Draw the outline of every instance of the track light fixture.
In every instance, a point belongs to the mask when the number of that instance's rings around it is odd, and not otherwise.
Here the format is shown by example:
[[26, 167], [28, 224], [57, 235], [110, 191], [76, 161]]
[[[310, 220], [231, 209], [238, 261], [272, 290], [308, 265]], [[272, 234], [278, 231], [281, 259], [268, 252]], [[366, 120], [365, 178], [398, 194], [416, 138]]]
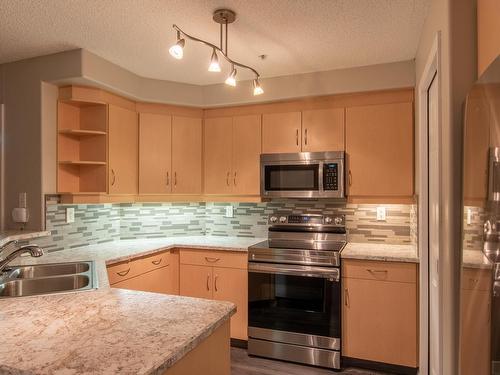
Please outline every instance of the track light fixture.
[[175, 23], [172, 27], [176, 30], [177, 36], [177, 42], [169, 49], [169, 53], [176, 59], [182, 59], [185, 42], [184, 38], [204, 44], [212, 48], [212, 53], [209, 66], [208, 71], [213, 72], [221, 72], [218, 53], [231, 65], [231, 70], [230, 74], [224, 82], [231, 86], [236, 86], [236, 75], [237, 73], [236, 66], [252, 71], [255, 76], [253, 83], [253, 95], [259, 95], [265, 93], [259, 82], [259, 73], [253, 68], [231, 59], [228, 54], [228, 25], [236, 20], [236, 13], [227, 9], [218, 9], [213, 14], [213, 20], [220, 24], [220, 47], [196, 37], [190, 35], [181, 30]]
[[221, 72], [221, 69], [216, 51], [214, 48], [213, 51], [211, 58], [210, 64], [208, 70], [208, 71], [213, 72]]
[[225, 81], [226, 84], [230, 86], [236, 86], [236, 74], [237, 72], [234, 66], [235, 65], [232, 65], [231, 72], [230, 74]]
[[183, 49], [185, 44], [185, 40], [184, 39], [180, 37], [180, 33], [181, 32], [177, 31], [177, 42], [171, 48], [170, 46], [169, 52], [174, 58], [178, 59], [182, 59], [183, 57]]

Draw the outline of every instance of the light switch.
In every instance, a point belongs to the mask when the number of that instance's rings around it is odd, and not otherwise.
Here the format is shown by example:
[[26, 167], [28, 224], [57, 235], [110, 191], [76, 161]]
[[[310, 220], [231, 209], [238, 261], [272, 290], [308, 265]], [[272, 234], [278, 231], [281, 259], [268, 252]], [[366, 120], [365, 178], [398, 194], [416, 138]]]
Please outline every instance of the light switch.
[[75, 209], [72, 207], [68, 207], [70, 208], [66, 208], [66, 223], [74, 223], [75, 219]]
[[378, 206], [380, 207], [377, 207], [377, 221], [385, 221], [386, 219], [386, 208], [382, 206]]
[[225, 217], [229, 218], [233, 218], [234, 216], [234, 209], [232, 205], [228, 205], [230, 206], [226, 206], [225, 211]]

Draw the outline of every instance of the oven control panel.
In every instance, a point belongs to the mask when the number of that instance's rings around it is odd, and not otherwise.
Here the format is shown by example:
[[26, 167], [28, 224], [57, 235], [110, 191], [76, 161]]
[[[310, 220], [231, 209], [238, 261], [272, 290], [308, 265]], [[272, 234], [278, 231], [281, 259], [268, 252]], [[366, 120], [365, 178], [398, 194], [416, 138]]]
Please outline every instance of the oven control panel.
[[334, 215], [330, 216], [324, 215], [285, 215], [273, 214], [269, 216], [268, 223], [272, 225], [320, 225], [343, 226], [345, 225], [345, 215]]
[[339, 178], [338, 173], [338, 163], [324, 163], [323, 166], [323, 190], [328, 191], [334, 191], [339, 189], [338, 178]]

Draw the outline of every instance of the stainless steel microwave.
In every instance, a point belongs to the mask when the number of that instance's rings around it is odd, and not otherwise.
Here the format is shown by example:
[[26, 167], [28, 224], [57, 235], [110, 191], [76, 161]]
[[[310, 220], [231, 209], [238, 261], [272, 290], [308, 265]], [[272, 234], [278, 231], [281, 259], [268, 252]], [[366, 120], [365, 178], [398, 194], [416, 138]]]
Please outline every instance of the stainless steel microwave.
[[261, 197], [306, 198], [345, 198], [344, 187], [344, 168], [345, 160], [343, 151], [337, 152], [314, 152], [271, 154], [261, 154], [260, 160], [261, 186]]

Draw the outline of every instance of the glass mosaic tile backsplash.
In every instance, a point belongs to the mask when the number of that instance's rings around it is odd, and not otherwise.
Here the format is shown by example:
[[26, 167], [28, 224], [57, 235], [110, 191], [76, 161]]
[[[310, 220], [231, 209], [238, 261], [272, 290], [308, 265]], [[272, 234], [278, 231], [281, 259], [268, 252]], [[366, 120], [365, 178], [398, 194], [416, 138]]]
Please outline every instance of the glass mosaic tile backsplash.
[[[52, 236], [36, 241], [48, 251], [113, 241], [119, 239], [152, 238], [197, 235], [251, 237], [267, 237], [267, 215], [276, 212], [287, 214], [314, 213], [334, 214], [338, 213], [346, 215], [346, 224], [348, 231], [348, 240], [354, 242], [369, 242], [399, 244], [408, 244], [415, 243], [417, 228], [416, 205], [383, 205], [386, 209], [386, 221], [376, 221], [376, 209], [378, 205], [362, 204], [340, 204], [334, 201], [324, 200], [274, 200], [270, 202], [258, 203], [158, 203], [110, 204], [71, 205], [53, 204], [47, 206], [46, 215], [46, 229], [52, 231]], [[75, 223], [65, 224], [65, 211], [67, 207], [75, 207]], [[225, 217], [225, 207], [232, 204], [235, 215], [231, 218]]]

